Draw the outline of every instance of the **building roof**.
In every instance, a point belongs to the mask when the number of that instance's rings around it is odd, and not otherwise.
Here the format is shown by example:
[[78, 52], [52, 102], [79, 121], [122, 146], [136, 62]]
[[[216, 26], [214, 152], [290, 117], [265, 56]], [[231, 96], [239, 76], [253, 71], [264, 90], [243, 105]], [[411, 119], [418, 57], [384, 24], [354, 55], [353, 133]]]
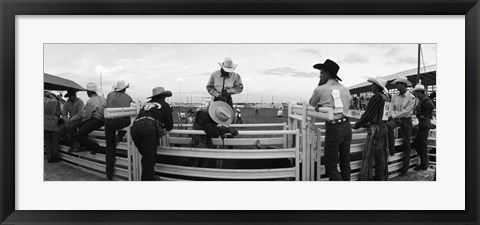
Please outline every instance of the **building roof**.
[[78, 91], [84, 91], [85, 89], [81, 86], [75, 82], [70, 80], [55, 76], [50, 74], [44, 73], [44, 90], [67, 91], [66, 90], [70, 89], [74, 89]]
[[[386, 84], [387, 89], [392, 89], [396, 86], [390, 83], [400, 76], [405, 76], [414, 85], [418, 83], [417, 76], [417, 68], [408, 70], [381, 77], [387, 81], [387, 86]], [[437, 68], [436, 64], [424, 67], [421, 67], [420, 72], [420, 79], [423, 85], [436, 85], [436, 72]], [[349, 87], [348, 88], [351, 94], [365, 93], [371, 91], [371, 83], [366, 81]]]

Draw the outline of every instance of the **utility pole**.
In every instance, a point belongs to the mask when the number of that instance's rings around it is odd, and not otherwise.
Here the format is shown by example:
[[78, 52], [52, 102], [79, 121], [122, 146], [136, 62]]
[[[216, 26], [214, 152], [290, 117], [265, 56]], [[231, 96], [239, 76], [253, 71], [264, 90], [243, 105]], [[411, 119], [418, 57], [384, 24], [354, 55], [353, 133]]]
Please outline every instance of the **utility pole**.
[[421, 84], [420, 77], [420, 60], [421, 54], [420, 56], [421, 52], [421, 44], [418, 44], [418, 57], [417, 72], [417, 78], [418, 84]]

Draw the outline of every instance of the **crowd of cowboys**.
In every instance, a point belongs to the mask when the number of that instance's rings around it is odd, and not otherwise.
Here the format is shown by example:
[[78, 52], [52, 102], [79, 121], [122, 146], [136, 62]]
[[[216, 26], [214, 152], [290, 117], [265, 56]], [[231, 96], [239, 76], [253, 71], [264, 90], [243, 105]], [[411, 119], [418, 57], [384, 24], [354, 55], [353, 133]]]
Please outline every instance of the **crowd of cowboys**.
[[[368, 133], [363, 154], [363, 162], [360, 172], [359, 180], [388, 180], [388, 154], [395, 154], [393, 130], [399, 126], [403, 140], [404, 163], [400, 176], [405, 175], [409, 168], [409, 159], [412, 145], [419, 154], [422, 163], [413, 169], [418, 170], [426, 170], [428, 166], [427, 141], [429, 130], [433, 127], [430, 121], [434, 107], [433, 103], [425, 94], [425, 88], [421, 85], [416, 85], [410, 93], [405, 87], [413, 85], [404, 77], [400, 77], [393, 82], [400, 92], [390, 100], [386, 93], [386, 81], [379, 77], [367, 79], [372, 85], [373, 93], [365, 112], [357, 123], [352, 127], [347, 116], [350, 105], [350, 92], [338, 81], [342, 81], [337, 74], [340, 66], [328, 58], [324, 63], [314, 64], [314, 68], [320, 70], [320, 80], [309, 102], [318, 111], [318, 107], [329, 107], [334, 109], [334, 119], [326, 122], [325, 155], [325, 169], [330, 181], [350, 180], [350, 146], [352, 138], [352, 129], [368, 126]], [[82, 151], [82, 146], [93, 154], [101, 151], [100, 145], [88, 137], [89, 133], [104, 126], [106, 142], [106, 175], [109, 180], [113, 179], [116, 145], [126, 135], [121, 129], [130, 126], [132, 140], [142, 156], [142, 180], [155, 180], [154, 167], [157, 159], [156, 150], [159, 144], [159, 138], [173, 128], [172, 108], [164, 99], [173, 95], [163, 87], [154, 88], [148, 102], [143, 105], [132, 125], [129, 117], [121, 118], [104, 118], [104, 108], [129, 107], [133, 100], [125, 91], [129, 86], [123, 81], [119, 81], [105, 99], [97, 93], [97, 86], [93, 83], [88, 83], [86, 89], [89, 99], [85, 106], [82, 100], [76, 96], [76, 90], [69, 90], [65, 96], [69, 99], [66, 101], [46, 91], [45, 114], [45, 134], [48, 163], [59, 162], [58, 144], [59, 138], [70, 146], [69, 152]], [[206, 87], [207, 91], [214, 97], [213, 102], [204, 108], [198, 108], [193, 115], [193, 130], [204, 130], [207, 135], [192, 135], [192, 147], [207, 148], [215, 148], [211, 138], [237, 135], [239, 131], [229, 126], [234, 118], [232, 95], [241, 93], [243, 89], [241, 77], [234, 71], [237, 65], [228, 57], [220, 64], [220, 69], [212, 73]], [[205, 167], [221, 167], [222, 161], [203, 159], [184, 163]], [[412, 115], [416, 115], [419, 121], [417, 134], [411, 146], [410, 139], [412, 132]], [[47, 125], [47, 120], [54, 121], [61, 118], [57, 126]], [[375, 164], [375, 177], [369, 172]], [[340, 173], [336, 168], [340, 162]], [[416, 105], [415, 97], [419, 100]]]

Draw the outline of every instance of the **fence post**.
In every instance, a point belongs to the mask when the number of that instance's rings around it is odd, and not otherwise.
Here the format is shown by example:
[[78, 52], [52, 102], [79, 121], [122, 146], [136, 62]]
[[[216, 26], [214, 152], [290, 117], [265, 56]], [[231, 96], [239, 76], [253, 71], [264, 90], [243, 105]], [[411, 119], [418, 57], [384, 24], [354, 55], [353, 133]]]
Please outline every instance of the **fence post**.
[[133, 168], [135, 167], [133, 166], [132, 165], [132, 161], [133, 151], [131, 142], [130, 127], [127, 127], [127, 155], [128, 173], [128, 180], [131, 181], [133, 180], [132, 175], [134, 172]]
[[308, 163], [308, 154], [309, 152], [307, 146], [307, 138], [308, 134], [307, 129], [307, 107], [306, 102], [302, 102], [302, 111], [301, 132], [302, 139], [301, 144], [301, 148], [302, 168], [302, 179], [304, 182], [307, 178], [309, 174]]
[[299, 130], [297, 129], [296, 128], [297, 133], [295, 135], [295, 140], [296, 158], [295, 163], [296, 171], [296, 175], [295, 180], [298, 181], [300, 180], [300, 152], [299, 148], [300, 146], [299, 142], [300, 142], [299, 134]]

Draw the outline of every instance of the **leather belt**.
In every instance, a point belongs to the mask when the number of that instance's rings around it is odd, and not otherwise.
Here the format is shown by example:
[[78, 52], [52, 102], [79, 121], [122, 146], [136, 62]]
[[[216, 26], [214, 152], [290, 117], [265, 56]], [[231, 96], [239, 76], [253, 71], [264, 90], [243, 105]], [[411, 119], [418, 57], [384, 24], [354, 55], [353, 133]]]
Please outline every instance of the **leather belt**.
[[135, 122], [139, 121], [143, 119], [147, 119], [152, 120], [156, 122], [157, 121], [153, 118], [148, 116], [145, 116], [138, 118], [133, 121]]
[[347, 117], [343, 117], [343, 118], [332, 120], [330, 120], [326, 121], [326, 124], [334, 124], [343, 122], [348, 121], [348, 118]]

